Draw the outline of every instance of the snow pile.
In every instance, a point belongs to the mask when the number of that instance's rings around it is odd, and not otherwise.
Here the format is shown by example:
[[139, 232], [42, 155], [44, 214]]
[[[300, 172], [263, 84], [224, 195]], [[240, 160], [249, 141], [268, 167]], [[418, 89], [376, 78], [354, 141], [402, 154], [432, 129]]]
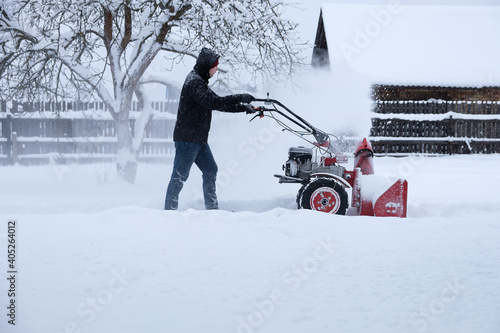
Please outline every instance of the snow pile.
[[[497, 168], [500, 156], [459, 156], [435, 158], [375, 158], [376, 173], [382, 177], [401, 177], [409, 180], [408, 219], [337, 216], [295, 209], [296, 185], [278, 184], [257, 152], [253, 162], [262, 164], [262, 169], [246, 169], [240, 161], [241, 173], [234, 173], [218, 189], [222, 211], [196, 210], [203, 207], [196, 193], [201, 189], [201, 175], [194, 169], [181, 194], [181, 211], [167, 212], [161, 210], [171, 165], [140, 165], [135, 187], [118, 180], [113, 165], [2, 167], [0, 201], [0, 247], [6, 249], [7, 220], [18, 220], [18, 284], [16, 328], [8, 324], [5, 316], [0, 322], [0, 332], [139, 332], [146, 326], [149, 332], [333, 332], [496, 332], [499, 326], [500, 275], [500, 202], [494, 184], [500, 183]], [[0, 302], [6, 306], [6, 282], [0, 285]], [[6, 260], [1, 260], [0, 280], [6, 281]]]
[[376, 200], [393, 185], [396, 179], [391, 179], [390, 177], [386, 177], [377, 175], [360, 175], [358, 182], [360, 187], [362, 190], [362, 198], [375, 204]]
[[496, 114], [466, 114], [449, 111], [448, 112], [439, 114], [402, 114], [388, 113], [384, 114], [380, 113], [373, 114], [373, 118], [384, 119], [400, 119], [414, 121], [440, 121], [451, 118], [455, 119], [472, 120], [496, 120], [500, 119], [500, 115]]

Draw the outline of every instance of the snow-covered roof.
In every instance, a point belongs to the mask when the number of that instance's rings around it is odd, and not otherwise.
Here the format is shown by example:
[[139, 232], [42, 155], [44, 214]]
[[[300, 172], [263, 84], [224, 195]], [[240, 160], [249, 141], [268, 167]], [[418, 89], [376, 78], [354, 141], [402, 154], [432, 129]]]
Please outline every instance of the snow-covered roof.
[[322, 5], [322, 12], [328, 46], [330, 65], [332, 71], [348, 72], [363, 76], [370, 81], [376, 83], [411, 85], [478, 86], [500, 85], [500, 6], [420, 6], [400, 5], [393, 3], [378, 5], [340, 4], [329, 3]]

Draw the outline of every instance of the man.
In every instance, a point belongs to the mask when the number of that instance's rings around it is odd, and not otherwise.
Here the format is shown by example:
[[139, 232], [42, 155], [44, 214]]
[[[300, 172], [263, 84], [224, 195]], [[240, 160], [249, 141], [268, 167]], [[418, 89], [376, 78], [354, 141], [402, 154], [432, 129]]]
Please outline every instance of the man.
[[226, 112], [245, 112], [240, 103], [249, 103], [256, 99], [250, 94], [237, 94], [220, 97], [209, 88], [208, 81], [218, 70], [219, 56], [212, 50], [203, 47], [193, 69], [187, 76], [182, 89], [173, 137], [176, 150], [171, 178], [167, 189], [164, 210], [174, 210], [178, 208], [178, 197], [184, 183], [188, 178], [191, 166], [194, 162], [202, 172], [204, 199], [206, 209], [218, 209], [218, 203], [216, 193], [216, 176], [218, 168], [207, 141], [211, 122], [212, 110], [218, 110]]

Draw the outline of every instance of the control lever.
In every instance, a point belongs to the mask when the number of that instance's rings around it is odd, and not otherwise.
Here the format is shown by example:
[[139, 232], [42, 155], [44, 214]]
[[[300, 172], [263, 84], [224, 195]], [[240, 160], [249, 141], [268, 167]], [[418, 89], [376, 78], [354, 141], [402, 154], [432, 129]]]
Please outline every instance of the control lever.
[[260, 110], [258, 111], [258, 115], [257, 113], [254, 117], [251, 118], [249, 122], [253, 121], [256, 117], [263, 118], [264, 116], [263, 112], [264, 111]]
[[256, 118], [256, 117], [260, 117], [260, 118], [264, 117], [264, 114], [265, 108], [258, 106], [260, 107], [254, 107], [250, 104], [244, 104], [242, 103], [241, 105], [247, 114], [253, 114], [257, 113], [255, 116], [250, 119], [250, 122]]

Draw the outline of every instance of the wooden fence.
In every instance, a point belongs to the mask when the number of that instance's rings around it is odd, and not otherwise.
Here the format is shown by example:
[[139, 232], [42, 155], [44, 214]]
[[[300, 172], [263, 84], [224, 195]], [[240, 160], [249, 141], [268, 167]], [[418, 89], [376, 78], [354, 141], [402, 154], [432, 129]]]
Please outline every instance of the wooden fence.
[[500, 101], [451, 101], [430, 99], [425, 101], [403, 101], [375, 100], [370, 138], [375, 153], [395, 155], [404, 155], [413, 153], [436, 154], [500, 153]]
[[[55, 113], [73, 111], [94, 111], [98, 112], [107, 111], [107, 109], [103, 102], [97, 101], [86, 102], [66, 101], [49, 101], [27, 102], [12, 101], [11, 104], [4, 100], [0, 100], [0, 114], [8, 112], [15, 114], [24, 113], [32, 113], [36, 112], [47, 113]], [[176, 113], [178, 104], [178, 100], [172, 99], [173, 100], [155, 101], [150, 104], [156, 112], [161, 112]], [[135, 100], [132, 104], [131, 112], [139, 111], [138, 103]]]
[[[8, 113], [0, 112], [0, 165], [7, 165], [18, 163], [24, 165], [56, 163], [87, 163], [101, 161], [112, 161], [116, 159], [117, 147], [115, 124], [108, 113], [98, 102], [89, 105], [68, 102], [59, 104], [49, 103], [39, 103], [23, 104], [23, 112], [19, 113], [21, 103], [13, 103]], [[151, 103], [155, 110], [155, 115], [146, 128], [143, 144], [140, 151], [139, 161], [150, 162], [170, 162], [174, 153], [172, 138], [177, 101], [161, 101]], [[132, 112], [130, 127], [133, 133], [135, 119], [140, 112]], [[5, 102], [0, 102], [2, 108], [7, 106]], [[134, 104], [133, 109], [137, 110], [138, 105]], [[68, 111], [84, 111], [88, 111], [72, 113]]]
[[[431, 98], [424, 101], [402, 100], [387, 100], [388, 93], [384, 89], [385, 97], [375, 101], [370, 138], [375, 154], [404, 155], [415, 153], [439, 154], [500, 153], [500, 104], [498, 100], [485, 100], [489, 95], [482, 93], [486, 97], [481, 100], [439, 100]], [[0, 101], [0, 165], [7, 165], [15, 163], [26, 165], [34, 164], [109, 161], [115, 160], [117, 151], [115, 124], [101, 102], [49, 102], [21, 103]], [[172, 135], [178, 100], [152, 102], [156, 115], [146, 128], [144, 141], [139, 156], [139, 161], [156, 162], [170, 162], [174, 154]], [[132, 130], [137, 116], [138, 105], [133, 103], [130, 124]], [[472, 94], [475, 90], [465, 92]]]

